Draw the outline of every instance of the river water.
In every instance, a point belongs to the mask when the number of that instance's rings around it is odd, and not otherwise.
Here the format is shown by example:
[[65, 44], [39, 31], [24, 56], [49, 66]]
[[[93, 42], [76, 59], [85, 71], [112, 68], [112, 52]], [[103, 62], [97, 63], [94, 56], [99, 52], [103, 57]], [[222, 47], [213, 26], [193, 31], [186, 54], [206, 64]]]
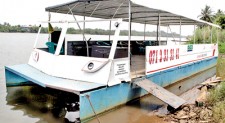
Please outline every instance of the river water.
[[[0, 33], [0, 123], [63, 123], [64, 121], [65, 111], [63, 106], [64, 104], [64, 97], [73, 98], [73, 94], [64, 92], [51, 89], [47, 89], [37, 86], [8, 87], [5, 86], [4, 66], [11, 65], [27, 63], [37, 34], [11, 33]], [[163, 120], [158, 118], [152, 114], [153, 111], [161, 107], [165, 106], [165, 104], [153, 96], [149, 95], [137, 100], [133, 101], [129, 103], [99, 117], [101, 123], [163, 123]], [[203, 81], [207, 78], [216, 74], [216, 67], [210, 69], [183, 81], [177, 83], [166, 88], [178, 95], [186, 91], [191, 88], [195, 85]], [[48, 35], [44, 34], [40, 34], [40, 42], [37, 46], [44, 46], [43, 42], [48, 39]], [[88, 122], [91, 123], [98, 123], [96, 119], [94, 119]], [[81, 39], [83, 37], [79, 36]], [[107, 36], [104, 37], [107, 38]]]

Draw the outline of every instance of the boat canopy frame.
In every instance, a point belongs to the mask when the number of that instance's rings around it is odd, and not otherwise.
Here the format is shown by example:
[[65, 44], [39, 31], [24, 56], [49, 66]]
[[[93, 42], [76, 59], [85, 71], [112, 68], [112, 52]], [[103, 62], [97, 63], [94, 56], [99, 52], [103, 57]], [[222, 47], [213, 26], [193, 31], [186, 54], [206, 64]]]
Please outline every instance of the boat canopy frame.
[[[219, 26], [208, 22], [196, 19], [173, 13], [169, 11], [154, 8], [149, 5], [146, 5], [141, 1], [147, 1], [145, 0], [139, 1], [141, 0], [74, 0], [74, 1], [66, 3], [48, 7], [45, 10], [49, 12], [68, 14], [71, 14], [89, 17], [108, 19], [117, 18], [129, 18], [129, 10], [132, 15], [131, 20], [136, 23], [146, 24], [157, 25], [159, 16], [160, 16], [160, 21], [161, 26], [176, 25], [180, 25], [182, 22], [182, 25], [208, 25], [220, 28]], [[124, 20], [128, 22], [130, 21], [128, 20]]]
[[[221, 28], [220, 26], [201, 20], [192, 18], [177, 14], [176, 13], [165, 10], [157, 9], [159, 8], [154, 8], [150, 5], [148, 4], [144, 4], [149, 1], [147, 0], [93, 0], [76, 0], [62, 4], [57, 5], [48, 7], [45, 10], [49, 12], [67, 14], [72, 14], [76, 22], [76, 20], [75, 15], [84, 16], [84, 20], [86, 16], [89, 17], [99, 18], [104, 19], [108, 19], [121, 18], [125, 21], [128, 22], [128, 48], [130, 47], [131, 33], [131, 22], [137, 23], [144, 24], [144, 41], [145, 39], [146, 24], [155, 25], [157, 26], [157, 35], [156, 39], [159, 43], [160, 46], [161, 44], [161, 40], [160, 27], [163, 26], [168, 27], [172, 33], [172, 31], [170, 27], [171, 25], [175, 25], [180, 26], [180, 43], [181, 41], [181, 28], [182, 30], [181, 25], [192, 25], [196, 26], [197, 25], [201, 26], [206, 25], [212, 26], [217, 28]], [[84, 35], [85, 23], [84, 21], [83, 34], [84, 40], [85, 41], [87, 40], [86, 39]], [[194, 44], [195, 42], [195, 34], [194, 36]], [[175, 39], [175, 44], [177, 44], [176, 40]], [[81, 29], [79, 25], [78, 24], [79, 29]], [[195, 31], [195, 26], [194, 28], [194, 33]], [[110, 38], [110, 33], [109, 35], [109, 40]], [[111, 27], [111, 23], [110, 21], [110, 25]], [[129, 57], [130, 53], [128, 53]], [[218, 44], [218, 39], [217, 42]]]

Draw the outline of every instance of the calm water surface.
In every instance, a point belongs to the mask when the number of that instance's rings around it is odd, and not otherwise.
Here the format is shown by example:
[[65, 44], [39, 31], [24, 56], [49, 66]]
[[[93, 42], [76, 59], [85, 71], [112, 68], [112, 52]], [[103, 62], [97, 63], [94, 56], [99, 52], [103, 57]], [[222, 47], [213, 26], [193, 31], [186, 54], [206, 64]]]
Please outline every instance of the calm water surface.
[[[65, 102], [65, 97], [73, 99], [73, 94], [55, 90], [42, 88], [43, 87], [33, 86], [11, 87], [6, 88], [5, 84], [4, 65], [11, 65], [27, 63], [32, 49], [36, 34], [10, 33], [0, 33], [0, 122], [3, 123], [63, 123], [65, 114], [64, 106]], [[153, 111], [165, 105], [165, 104], [153, 96], [149, 95], [144, 97], [139, 100], [134, 101], [111, 112], [105, 114], [99, 117], [102, 123], [162, 123], [162, 120], [152, 115], [152, 111]], [[180, 94], [191, 88], [195, 85], [205, 80], [205, 78], [209, 77], [215, 74], [216, 70], [217, 69], [213, 68], [191, 78], [173, 85], [167, 88], [171, 91], [177, 94]], [[40, 39], [41, 43], [37, 46], [44, 46], [44, 42], [49, 36], [45, 34], [41, 34]], [[93, 119], [94, 120], [88, 121], [91, 123], [97, 123], [97, 120]], [[181, 86], [181, 89], [178, 88]]]

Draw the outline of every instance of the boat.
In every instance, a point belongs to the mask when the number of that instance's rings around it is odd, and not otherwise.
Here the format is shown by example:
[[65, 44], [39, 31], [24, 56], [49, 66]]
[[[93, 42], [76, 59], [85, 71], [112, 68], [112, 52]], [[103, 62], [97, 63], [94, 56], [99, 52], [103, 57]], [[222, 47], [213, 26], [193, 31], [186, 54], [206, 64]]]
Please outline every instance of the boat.
[[[66, 3], [45, 8], [50, 14], [59, 13], [72, 16], [75, 20], [67, 20], [51, 21], [51, 20], [40, 22], [47, 24], [52, 28], [51, 24], [57, 23], [62, 25], [61, 31], [51, 31], [54, 29], [48, 29], [51, 33], [46, 41], [46, 47], [37, 48], [38, 40], [42, 26], [40, 26], [28, 63], [11, 66], [5, 66], [6, 86], [13, 86], [30, 85], [34, 84], [46, 88], [50, 88], [68, 92], [75, 94], [77, 98], [75, 102], [68, 104], [66, 118], [73, 122], [76, 121], [86, 121], [91, 118], [96, 117], [100, 114], [115, 108], [130, 101], [141, 97], [150, 93], [154, 95], [163, 101], [175, 108], [177, 108], [186, 102], [163, 88], [200, 72], [206, 70], [215, 66], [217, 61], [218, 53], [218, 43], [200, 44], [180, 44], [182, 36], [180, 35], [179, 41], [175, 41], [174, 45], [167, 45], [167, 40], [161, 40], [160, 31], [161, 26], [169, 27], [174, 25], [179, 26], [181, 31], [181, 25], [196, 25], [201, 26], [206, 25], [220, 28], [219, 26], [204, 21], [191, 18], [164, 10], [154, 8], [149, 5], [144, 4], [147, 0], [77, 0]], [[83, 40], [71, 40], [66, 37], [68, 28], [71, 24], [75, 24], [82, 30], [81, 25], [83, 22], [83, 29], [85, 29], [85, 24], [94, 22], [108, 22], [110, 30], [114, 31], [114, 35], [109, 34], [109, 40], [94, 40], [87, 38], [83, 30]], [[132, 39], [131, 33], [132, 27], [132, 23], [144, 24], [144, 32], [147, 25], [156, 25], [157, 29], [157, 35], [155, 40], [148, 40], [144, 33], [143, 39]], [[122, 40], [120, 38], [121, 25], [128, 24], [127, 38]], [[84, 20], [78, 20], [76, 16], [83, 16]], [[96, 19], [86, 19], [85, 17], [98, 18]]]

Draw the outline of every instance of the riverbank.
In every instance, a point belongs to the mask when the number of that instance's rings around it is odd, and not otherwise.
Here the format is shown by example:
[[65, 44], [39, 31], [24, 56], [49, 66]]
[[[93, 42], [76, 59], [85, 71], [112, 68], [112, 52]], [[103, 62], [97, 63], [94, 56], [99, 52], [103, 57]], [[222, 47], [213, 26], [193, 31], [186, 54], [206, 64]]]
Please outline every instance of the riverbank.
[[[208, 102], [212, 107], [213, 115], [213, 119], [218, 122], [222, 122], [224, 123], [225, 121], [225, 82], [222, 82], [217, 88], [213, 89], [210, 91], [210, 95], [208, 97]], [[225, 80], [225, 67], [224, 69], [225, 63], [225, 54], [221, 54], [218, 59], [217, 66], [217, 76], [219, 76], [223, 79], [221, 80]]]
[[209, 93], [208, 99], [207, 101], [208, 105], [212, 107], [212, 111], [213, 115], [212, 116], [214, 121], [218, 123], [225, 123], [225, 82], [221, 83], [221, 84], [217, 86], [217, 88], [210, 90], [210, 95]]
[[168, 122], [169, 123], [224, 123], [225, 121], [225, 102], [224, 98], [225, 90], [225, 82], [220, 83], [222, 84], [217, 83], [220, 81], [210, 80], [212, 81], [207, 81], [208, 84], [205, 83], [195, 87], [187, 92], [180, 96], [187, 100], [187, 96], [192, 97], [191, 100], [188, 100], [187, 103], [178, 109], [163, 117], [164, 121]]
[[[187, 100], [189, 101], [185, 105], [178, 109], [165, 116], [160, 114], [159, 117], [163, 118], [164, 121], [170, 123], [197, 123], [201, 122], [214, 123], [225, 123], [225, 84], [224, 80], [225, 76], [225, 69], [222, 67], [225, 66], [225, 56], [224, 54], [219, 56], [217, 66], [217, 76], [221, 76], [221, 82], [219, 83], [215, 82], [215, 80], [207, 80], [213, 82], [211, 85], [207, 84], [201, 84], [188, 91], [180, 96]], [[189, 96], [192, 95], [194, 96]]]

